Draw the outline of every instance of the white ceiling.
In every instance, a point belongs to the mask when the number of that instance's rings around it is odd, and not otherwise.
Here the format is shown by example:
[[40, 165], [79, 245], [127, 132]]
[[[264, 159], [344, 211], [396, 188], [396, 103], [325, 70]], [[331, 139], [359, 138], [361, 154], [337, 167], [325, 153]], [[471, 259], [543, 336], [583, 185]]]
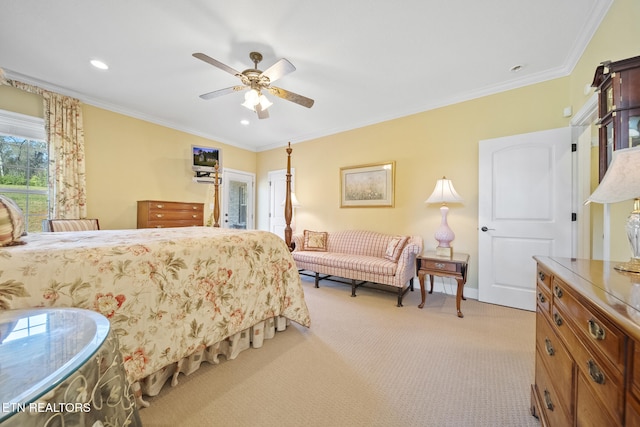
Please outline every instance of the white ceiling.
[[[0, 65], [9, 77], [77, 97], [83, 102], [251, 150], [259, 151], [315, 138], [566, 75], [570, 73], [613, 0], [547, 0], [525, 1], [501, 0], [322, 0], [226, 1], [204, 0], [120, 0], [98, 1], [76, 0], [3, 0], [0, 12]], [[248, 54], [252, 51], [262, 52], [264, 59], [258, 68], [264, 70], [284, 56], [298, 68], [274, 85], [316, 100], [311, 110], [271, 95], [270, 119], [258, 120], [255, 114], [241, 106], [243, 92], [205, 101], [198, 95], [240, 83], [234, 76], [192, 57], [192, 52], [204, 53], [240, 71], [253, 67]], [[96, 57], [111, 66], [107, 72], [94, 69], [88, 62]], [[518, 64], [523, 68], [516, 74], [509, 69]], [[247, 127], [239, 123], [244, 117], [251, 122]]]

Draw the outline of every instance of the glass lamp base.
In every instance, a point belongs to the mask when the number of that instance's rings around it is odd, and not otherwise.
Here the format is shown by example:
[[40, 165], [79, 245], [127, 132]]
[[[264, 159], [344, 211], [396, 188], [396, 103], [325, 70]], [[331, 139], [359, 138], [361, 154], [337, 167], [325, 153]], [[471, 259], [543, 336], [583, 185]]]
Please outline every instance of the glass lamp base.
[[627, 219], [626, 230], [629, 241], [632, 251], [632, 256], [630, 261], [621, 264], [614, 267], [616, 270], [629, 272], [640, 273], [640, 199], [634, 199], [634, 209]]
[[631, 258], [630, 261], [616, 265], [614, 268], [619, 271], [629, 272], [636, 273], [640, 273], [640, 259], [636, 258]]

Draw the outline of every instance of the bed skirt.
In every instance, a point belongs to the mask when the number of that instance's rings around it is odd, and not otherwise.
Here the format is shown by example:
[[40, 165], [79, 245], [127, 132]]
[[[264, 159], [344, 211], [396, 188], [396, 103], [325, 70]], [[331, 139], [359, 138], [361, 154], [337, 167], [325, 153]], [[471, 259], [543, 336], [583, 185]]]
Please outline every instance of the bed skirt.
[[178, 382], [178, 377], [180, 373], [188, 375], [198, 370], [202, 362], [207, 362], [215, 365], [219, 363], [219, 355], [224, 356], [228, 361], [236, 358], [240, 352], [250, 348], [261, 348], [264, 340], [274, 338], [276, 331], [284, 331], [291, 321], [281, 315], [261, 322], [243, 331], [237, 333], [215, 344], [199, 349], [189, 356], [184, 358], [179, 361], [166, 366], [145, 378], [133, 384], [132, 387], [136, 400], [139, 409], [149, 406], [149, 402], [143, 399], [144, 395], [152, 397], [158, 395], [167, 381], [171, 377], [171, 386], [176, 386]]

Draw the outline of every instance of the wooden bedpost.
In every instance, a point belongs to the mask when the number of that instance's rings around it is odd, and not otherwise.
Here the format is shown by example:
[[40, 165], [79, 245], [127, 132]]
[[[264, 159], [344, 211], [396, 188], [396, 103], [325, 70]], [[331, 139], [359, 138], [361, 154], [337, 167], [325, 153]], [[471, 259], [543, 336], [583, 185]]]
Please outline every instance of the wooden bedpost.
[[285, 238], [285, 242], [290, 251], [293, 251], [295, 248], [295, 243], [292, 242], [292, 229], [290, 225], [292, 218], [291, 184], [291, 156], [292, 150], [290, 141], [286, 150], [287, 154], [286, 186], [285, 201], [284, 215], [286, 224], [284, 232]]
[[220, 213], [219, 200], [219, 175], [218, 171], [219, 167], [219, 163], [216, 162], [215, 168], [214, 179], [214, 207], [213, 211], [214, 227], [220, 227], [219, 220]]

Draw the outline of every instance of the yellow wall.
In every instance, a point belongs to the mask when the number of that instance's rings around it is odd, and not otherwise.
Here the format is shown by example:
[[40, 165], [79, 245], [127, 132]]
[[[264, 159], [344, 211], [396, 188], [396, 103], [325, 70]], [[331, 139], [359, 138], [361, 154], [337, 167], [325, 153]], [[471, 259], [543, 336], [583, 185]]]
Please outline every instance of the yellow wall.
[[[213, 195], [213, 185], [193, 183], [190, 158], [191, 144], [196, 144], [221, 148], [223, 167], [254, 173], [256, 166], [256, 153], [210, 140], [88, 105], [83, 104], [83, 115], [85, 145], [88, 216], [99, 218], [102, 229], [115, 229], [136, 228], [136, 219], [137, 200], [154, 199], [205, 203], [205, 218], [209, 217]], [[34, 116], [43, 117], [42, 97], [6, 86], [0, 86], [0, 108]]]
[[[295, 183], [296, 195], [302, 206], [296, 210], [296, 225], [298, 233], [304, 229], [321, 230], [367, 229], [385, 232], [418, 235], [422, 236], [426, 249], [434, 249], [437, 243], [432, 236], [440, 221], [439, 206], [427, 206], [424, 202], [432, 192], [437, 179], [445, 175], [452, 180], [457, 191], [464, 200], [463, 206], [452, 206], [449, 213], [449, 224], [455, 232], [454, 250], [472, 254], [468, 286], [477, 288], [478, 140], [567, 126], [569, 120], [562, 117], [563, 108], [568, 102], [568, 78], [563, 78], [418, 114], [293, 145], [292, 165], [295, 169]], [[396, 161], [395, 208], [340, 208], [340, 167], [380, 162], [390, 160]], [[286, 151], [282, 148], [259, 153], [257, 177], [260, 195], [268, 192], [267, 172], [286, 167]], [[268, 228], [267, 199], [259, 197], [258, 215], [260, 228]]]
[[100, 218], [101, 227], [110, 228], [136, 228], [136, 200], [154, 199], [193, 202], [205, 202], [205, 208], [209, 213], [213, 185], [193, 183], [191, 167], [191, 143], [222, 148], [223, 167], [251, 172], [256, 168], [256, 154], [252, 152], [94, 107], [85, 104], [83, 111], [85, 134], [85, 149], [87, 173], [87, 193], [88, 215]]
[[32, 94], [7, 86], [0, 85], [0, 109], [11, 111], [22, 114], [42, 118], [44, 113], [42, 96], [38, 95]]
[[[438, 206], [425, 206], [424, 200], [430, 195], [436, 180], [444, 175], [452, 179], [457, 190], [464, 199], [464, 204], [450, 208], [449, 221], [457, 236], [454, 245], [455, 250], [472, 254], [468, 287], [477, 288], [478, 140], [567, 126], [570, 120], [561, 116], [564, 108], [570, 106], [577, 112], [589, 97], [583, 93], [585, 84], [590, 83], [598, 63], [608, 59], [615, 60], [640, 54], [637, 42], [640, 38], [640, 3], [635, 0], [616, 0], [605, 19], [570, 76], [342, 133], [295, 144], [292, 159], [295, 175], [296, 193], [302, 205], [297, 211], [297, 229], [333, 230], [355, 228], [421, 235], [427, 249], [436, 247], [433, 232], [439, 223]], [[223, 148], [224, 167], [257, 173], [257, 228], [268, 229], [268, 171], [286, 168], [285, 148], [254, 153], [90, 106], [85, 104], [84, 114], [89, 215], [99, 217], [104, 228], [135, 228], [135, 200], [154, 198], [172, 200], [208, 202], [211, 198], [211, 185], [192, 184], [188, 158], [190, 145], [195, 143]], [[394, 208], [339, 208], [339, 167], [389, 161], [396, 161], [396, 191]], [[0, 108], [38, 116], [43, 115], [40, 97], [0, 86]]]

